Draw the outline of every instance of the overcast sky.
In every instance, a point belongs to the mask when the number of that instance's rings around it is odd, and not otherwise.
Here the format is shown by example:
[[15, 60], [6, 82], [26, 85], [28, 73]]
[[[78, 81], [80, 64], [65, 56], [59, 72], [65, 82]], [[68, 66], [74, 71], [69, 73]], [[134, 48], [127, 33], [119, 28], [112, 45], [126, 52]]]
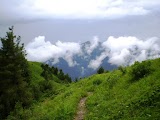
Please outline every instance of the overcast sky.
[[[109, 39], [110, 36], [113, 36], [117, 41], [120, 38], [130, 38], [130, 36], [134, 37], [141, 40], [146, 40], [153, 37], [160, 38], [160, 0], [0, 0], [0, 36], [3, 37], [7, 31], [8, 27], [14, 25], [15, 31], [16, 34], [21, 36], [24, 43], [29, 46], [36, 41], [40, 43], [37, 39], [40, 38], [41, 43], [47, 41], [51, 44], [64, 43], [65, 45], [69, 43], [81, 43], [87, 41], [92, 41], [96, 36], [99, 41], [104, 42]], [[41, 39], [45, 37], [45, 41]], [[159, 43], [159, 40], [156, 42]]]
[[91, 40], [94, 36], [98, 36], [100, 39], [100, 41], [105, 41], [109, 36], [113, 36], [117, 37], [122, 36], [134, 36], [142, 38], [155, 37], [160, 37], [160, 0], [0, 0], [0, 35], [3, 36], [9, 26], [14, 25], [16, 34], [20, 35], [22, 37], [22, 41], [26, 44], [30, 41], [39, 36], [45, 36], [46, 40], [50, 41], [54, 43], [59, 40], [63, 41], [67, 41], [82, 42]]

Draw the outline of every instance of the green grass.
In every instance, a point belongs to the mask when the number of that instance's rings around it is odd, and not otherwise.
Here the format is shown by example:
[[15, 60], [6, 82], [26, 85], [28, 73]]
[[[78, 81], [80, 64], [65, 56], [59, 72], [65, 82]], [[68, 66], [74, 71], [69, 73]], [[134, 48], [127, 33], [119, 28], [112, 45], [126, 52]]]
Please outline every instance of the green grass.
[[31, 73], [31, 84], [35, 84], [39, 83], [39, 82], [44, 80], [45, 79], [41, 76], [40, 75], [42, 72], [42, 68], [40, 67], [41, 65], [41, 63], [35, 62], [29, 62], [29, 69]]
[[[73, 120], [76, 113], [77, 107], [79, 101], [82, 97], [87, 96], [87, 92], [92, 92], [93, 94], [88, 97], [86, 103], [87, 112], [85, 116], [85, 120], [120, 120], [118, 119], [127, 120], [158, 120], [160, 117], [160, 58], [155, 60], [151, 60], [151, 67], [153, 71], [145, 77], [140, 79], [133, 82], [131, 81], [131, 77], [129, 72], [133, 67], [128, 67], [124, 69], [126, 70], [125, 74], [119, 70], [115, 70], [111, 72], [100, 74], [93, 75], [87, 78], [81, 80], [75, 83], [65, 84], [59, 83], [53, 80], [52, 84], [53, 84], [55, 90], [54, 94], [34, 104], [28, 109], [17, 109], [18, 113], [18, 117], [13, 115], [8, 117], [8, 119], [13, 120], [17, 119], [36, 120]], [[44, 79], [40, 75], [42, 70], [40, 67], [40, 63], [36, 63], [30, 62], [30, 69], [32, 72], [32, 84], [36, 84]]]
[[[105, 75], [101, 75], [101, 78], [104, 78], [102, 83], [95, 91], [93, 95], [88, 98], [87, 103], [88, 114], [86, 115], [86, 119], [89, 120], [106, 120], [115, 119], [140, 120], [148, 120], [146, 119], [152, 120], [150, 119], [158, 120], [160, 117], [160, 66], [160, 59], [159, 59], [151, 61], [153, 66], [151, 66], [154, 70], [154, 72], [146, 77], [139, 80], [135, 82], [131, 82], [130, 79], [131, 76], [127, 73], [123, 75], [117, 71], [112, 72], [108, 75], [112, 77], [105, 77]], [[127, 68], [129, 72], [131, 68]]]

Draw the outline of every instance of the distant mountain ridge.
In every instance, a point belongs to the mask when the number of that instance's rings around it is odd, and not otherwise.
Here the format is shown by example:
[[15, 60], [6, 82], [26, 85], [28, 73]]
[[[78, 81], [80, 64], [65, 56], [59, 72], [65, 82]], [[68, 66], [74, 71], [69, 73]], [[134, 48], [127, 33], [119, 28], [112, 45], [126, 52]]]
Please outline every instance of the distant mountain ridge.
[[74, 81], [77, 77], [78, 79], [81, 78], [86, 77], [91, 75], [95, 73], [96, 73], [97, 69], [101, 66], [103, 66], [104, 69], [108, 70], [112, 70], [116, 68], [118, 66], [112, 65], [109, 63], [108, 62], [108, 57], [104, 58], [104, 60], [102, 60], [102, 62], [98, 68], [94, 69], [90, 68], [89, 65], [91, 61], [91, 60], [96, 59], [96, 57], [100, 56], [104, 51], [104, 49], [102, 49], [101, 44], [103, 43], [99, 42], [98, 42], [96, 46], [92, 47], [92, 49], [91, 50], [87, 49], [90, 47], [91, 49], [91, 42], [89, 41], [86, 42], [81, 44], [82, 55], [81, 53], [81, 55], [77, 54], [73, 56], [73, 60], [76, 64], [74, 66], [70, 67], [68, 63], [64, 58], [60, 58], [58, 63], [54, 64], [54, 59], [50, 59], [44, 63], [50, 64], [48, 65], [53, 66], [58, 67], [58, 68], [63, 70], [65, 72], [63, 73], [68, 73]]

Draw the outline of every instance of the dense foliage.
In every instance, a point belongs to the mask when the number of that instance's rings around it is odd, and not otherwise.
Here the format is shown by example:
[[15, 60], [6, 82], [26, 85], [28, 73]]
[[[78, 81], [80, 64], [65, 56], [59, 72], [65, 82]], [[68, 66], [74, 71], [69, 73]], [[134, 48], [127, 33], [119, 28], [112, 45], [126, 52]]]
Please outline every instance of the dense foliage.
[[100, 67], [97, 71], [98, 74], [101, 74], [105, 72], [104, 68], [102, 67]]
[[18, 102], [22, 104], [22, 106], [29, 106], [32, 99], [32, 96], [29, 88], [28, 87], [28, 86], [30, 82], [30, 77], [28, 67], [28, 63], [26, 59], [25, 58], [26, 54], [24, 49], [24, 45], [22, 44], [21, 46], [20, 41], [21, 40], [19, 36], [18, 37], [14, 35], [13, 31], [13, 27], [11, 28], [9, 28], [9, 30], [7, 33], [6, 37], [2, 38], [0, 38], [2, 45], [1, 49], [0, 50], [0, 117], [1, 119], [8, 115], [10, 111], [12, 111], [14, 108], [16, 103]]
[[132, 77], [132, 81], [134, 81], [139, 80], [139, 79], [144, 77], [150, 74], [152, 70], [151, 69], [151, 65], [150, 61], [144, 61], [141, 63], [137, 61], [136, 63], [135, 61], [135, 64], [131, 66], [132, 68], [130, 72], [130, 74]]
[[59, 71], [58, 68], [54, 68], [54, 66], [51, 67], [47, 64], [42, 64], [41, 66], [43, 70], [43, 73], [42, 71], [41, 76], [42, 76], [46, 79], [44, 80], [48, 80], [51, 79], [49, 80], [53, 79], [53, 75], [58, 77], [62, 82], [71, 83], [72, 81], [71, 77], [67, 74], [64, 74], [64, 73], [61, 68]]
[[[41, 64], [41, 68], [39, 63], [33, 63], [27, 64], [29, 63], [26, 59], [26, 53], [24, 48], [24, 44], [20, 44], [21, 40], [20, 36], [17, 37], [13, 32], [13, 27], [8, 29], [10, 30], [7, 33], [6, 37], [2, 38], [0, 38], [2, 45], [0, 49], [0, 119], [4, 119], [6, 117], [10, 114], [17, 114], [17, 110], [23, 109], [29, 107], [35, 102], [41, 101], [47, 97], [57, 94], [56, 91], [57, 88], [55, 86], [56, 82], [59, 83], [63, 84], [71, 82], [71, 79], [68, 74], [65, 75], [62, 70], [58, 70], [58, 68], [50, 67], [47, 65]], [[38, 67], [38, 71], [34, 72], [35, 67]]]
[[123, 75], [127, 72], [125, 67], [121, 66], [119, 66], [118, 69], [119, 70], [121, 71]]

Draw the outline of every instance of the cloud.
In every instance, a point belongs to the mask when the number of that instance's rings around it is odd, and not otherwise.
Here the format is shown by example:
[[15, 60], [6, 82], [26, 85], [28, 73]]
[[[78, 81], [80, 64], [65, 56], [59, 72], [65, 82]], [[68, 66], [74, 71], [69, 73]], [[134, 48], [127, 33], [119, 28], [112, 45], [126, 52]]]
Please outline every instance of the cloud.
[[1, 0], [0, 9], [0, 16], [1, 20], [0, 21], [3, 22], [13, 20], [23, 20], [42, 19], [55, 18], [76, 19], [99, 19], [103, 18], [110, 19], [118, 18], [126, 16], [135, 15], [145, 15], [152, 12], [153, 11], [157, 10], [159, 11], [160, 4], [160, 0], [136, 0], [132, 1], [126, 0], [57, 0], [18, 0], [20, 1], [12, 0], [8, 1], [4, 0]]
[[115, 65], [130, 65], [134, 63], [136, 61], [142, 61], [147, 59], [151, 59], [160, 57], [160, 44], [158, 42], [158, 38], [155, 37], [147, 39], [148, 40], [141, 40], [135, 37], [130, 36], [126, 37], [122, 37], [116, 38], [111, 36], [111, 37], [108, 38], [107, 41], [103, 42], [103, 44], [102, 45], [105, 50], [108, 51], [109, 51], [109, 53], [108, 57], [109, 57], [109, 61], [108, 62]]
[[59, 62], [59, 58], [63, 58], [67, 61], [69, 66], [71, 67], [75, 65], [76, 65], [76, 61], [73, 61], [73, 56], [76, 54], [80, 54], [81, 52], [81, 48], [79, 43], [69, 42], [63, 42], [59, 41], [55, 43], [55, 45], [48, 41], [45, 41], [45, 37], [43, 36], [38, 36], [31, 42], [26, 46], [26, 50], [28, 54], [27, 57], [28, 60], [35, 61], [44, 62], [52, 58], [54, 58], [54, 64], [58, 62]]
[[136, 2], [131, 2], [124, 0], [81, 0], [58, 0], [60, 1], [55, 0], [49, 1], [51, 0], [35, 0], [33, 3], [32, 1], [33, 9], [37, 14], [42, 14], [54, 16], [58, 17], [81, 18], [96, 18], [98, 17], [103, 18], [107, 17], [108, 18], [114, 18], [129, 15], [143, 15], [149, 13], [152, 8], [153, 7], [160, 3], [158, 0], [154, 0], [150, 1], [146, 0], [136, 0]]
[[159, 58], [160, 56], [160, 44], [158, 41], [159, 39], [155, 37], [150, 38], [145, 40], [141, 40], [137, 38], [132, 36], [124, 37], [120, 37], [116, 38], [112, 36], [110, 36], [106, 41], [102, 43], [102, 47], [104, 51], [100, 54], [102, 55], [96, 57], [96, 59], [91, 60], [89, 63], [88, 67], [94, 69], [94, 70], [98, 68], [102, 63], [105, 58], [108, 57], [109, 59], [107, 62], [114, 65], [121, 66], [119, 65], [125, 66], [133, 64], [136, 61], [143, 61], [143, 60]]
[[[154, 37], [147, 39], [143, 40], [139, 39], [136, 37], [132, 36], [118, 37], [116, 38], [112, 36], [111, 35], [108, 39], [100, 44], [101, 50], [101, 54], [94, 59], [89, 59], [88, 68], [91, 68], [95, 70], [100, 66], [105, 58], [108, 57], [108, 63], [119, 66], [121, 65], [125, 66], [133, 64], [136, 61], [142, 61], [148, 59], [152, 59], [159, 58], [160, 56], [160, 43], [158, 38]], [[27, 57], [28, 60], [35, 61], [44, 62], [50, 59], [52, 59], [54, 64], [58, 63], [60, 58], [62, 58], [67, 62], [70, 67], [72, 67], [79, 64], [74, 60], [75, 54], [76, 56], [85, 57], [82, 55], [86, 55], [82, 52], [86, 52], [91, 53], [97, 46], [98, 42], [98, 38], [96, 36], [90, 46], [85, 48], [85, 51], [83, 51], [80, 43], [72, 42], [64, 42], [58, 41], [54, 44], [48, 41], [45, 41], [45, 37], [43, 36], [38, 36], [31, 42], [26, 46], [26, 50], [28, 54]], [[93, 55], [91, 58], [94, 57]]]
[[101, 55], [96, 57], [96, 59], [90, 61], [88, 67], [89, 68], [91, 68], [95, 70], [101, 65], [103, 60], [107, 57], [107, 54], [103, 52]]
[[99, 40], [97, 36], [93, 36], [95, 37], [90, 41], [90, 44], [87, 44], [85, 47], [85, 49], [88, 55], [89, 54], [90, 55], [93, 51], [99, 44]]

